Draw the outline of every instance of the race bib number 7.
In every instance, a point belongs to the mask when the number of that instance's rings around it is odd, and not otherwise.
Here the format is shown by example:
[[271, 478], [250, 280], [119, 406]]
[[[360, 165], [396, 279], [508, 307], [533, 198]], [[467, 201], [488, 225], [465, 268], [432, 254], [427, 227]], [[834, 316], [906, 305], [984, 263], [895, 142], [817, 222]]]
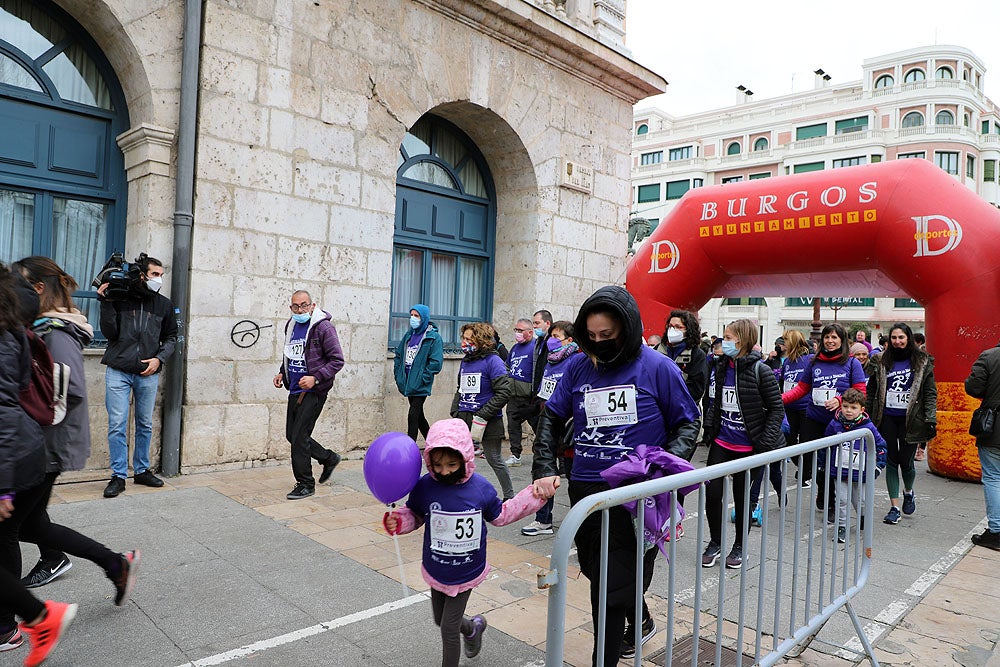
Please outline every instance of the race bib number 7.
[[479, 510], [452, 513], [432, 510], [430, 525], [430, 547], [433, 552], [443, 554], [454, 555], [471, 553], [479, 548], [482, 534], [482, 516]]
[[852, 443], [841, 443], [838, 450], [837, 465], [837, 469], [849, 469], [855, 471], [861, 470], [862, 466], [862, 450], [855, 449]]
[[595, 427], [629, 425], [638, 423], [637, 414], [636, 391], [634, 385], [621, 385], [587, 391], [584, 400], [584, 406], [587, 419], [587, 426], [591, 428]]

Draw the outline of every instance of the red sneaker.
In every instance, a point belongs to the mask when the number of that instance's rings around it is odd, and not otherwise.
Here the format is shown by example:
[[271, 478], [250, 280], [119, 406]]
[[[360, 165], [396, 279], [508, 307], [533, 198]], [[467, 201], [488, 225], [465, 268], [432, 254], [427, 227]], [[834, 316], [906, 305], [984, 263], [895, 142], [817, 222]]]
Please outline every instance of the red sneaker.
[[45, 601], [46, 614], [42, 621], [33, 626], [28, 626], [22, 623], [19, 627], [22, 632], [27, 635], [30, 643], [30, 651], [24, 663], [25, 667], [35, 667], [45, 661], [57, 645], [76, 614], [78, 606], [74, 604], [69, 604], [51, 601]]
[[117, 576], [108, 575], [116, 587], [116, 594], [114, 602], [115, 606], [123, 606], [130, 596], [135, 583], [135, 579], [137, 575], [141, 557], [140, 550], [131, 550], [120, 555], [120, 567]]

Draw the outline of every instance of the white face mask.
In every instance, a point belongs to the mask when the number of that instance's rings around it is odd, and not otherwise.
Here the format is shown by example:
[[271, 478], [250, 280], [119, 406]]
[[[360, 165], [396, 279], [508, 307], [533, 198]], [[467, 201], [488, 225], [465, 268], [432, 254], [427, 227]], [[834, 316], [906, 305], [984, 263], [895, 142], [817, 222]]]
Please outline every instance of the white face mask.
[[669, 328], [667, 332], [667, 339], [670, 344], [677, 344], [683, 341], [685, 333], [677, 329], [673, 328]]
[[162, 286], [162, 278], [148, 278], [146, 281], [147, 288], [152, 291], [158, 293]]

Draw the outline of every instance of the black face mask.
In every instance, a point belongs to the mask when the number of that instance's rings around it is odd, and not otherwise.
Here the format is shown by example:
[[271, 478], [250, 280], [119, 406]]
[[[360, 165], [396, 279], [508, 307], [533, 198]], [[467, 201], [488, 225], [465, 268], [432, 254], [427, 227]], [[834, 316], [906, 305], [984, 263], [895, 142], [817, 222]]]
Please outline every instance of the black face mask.
[[620, 352], [619, 343], [618, 339], [607, 339], [602, 341], [595, 341], [590, 344], [591, 350], [598, 360], [604, 363], [610, 363], [617, 357]]
[[912, 356], [912, 351], [910, 347], [902, 348], [890, 347], [890, 354], [891, 358], [895, 361], [900, 361], [908, 359]]
[[438, 482], [448, 485], [454, 485], [461, 482], [465, 474], [465, 467], [464, 464], [459, 466], [459, 468], [452, 472], [446, 475], [436, 474], [435, 476]]

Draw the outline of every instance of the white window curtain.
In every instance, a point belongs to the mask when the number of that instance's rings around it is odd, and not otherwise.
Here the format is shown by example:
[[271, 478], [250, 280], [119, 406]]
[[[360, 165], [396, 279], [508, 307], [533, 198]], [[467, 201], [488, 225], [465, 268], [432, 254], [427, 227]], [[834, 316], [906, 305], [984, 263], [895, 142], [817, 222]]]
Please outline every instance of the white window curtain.
[[456, 341], [454, 321], [450, 319], [442, 319], [442, 317], [452, 318], [455, 314], [456, 256], [433, 253], [431, 257], [431, 267], [428, 297], [428, 305], [432, 314], [432, 318], [439, 317], [435, 320], [444, 342]]
[[7, 264], [31, 255], [33, 224], [35, 204], [35, 196], [28, 193], [6, 190], [0, 190], [0, 260]]
[[98, 70], [95, 62], [88, 56], [83, 48], [76, 44], [72, 44], [64, 51], [43, 66], [43, 70], [49, 75], [63, 99], [105, 109], [111, 109], [110, 94], [107, 86]]

